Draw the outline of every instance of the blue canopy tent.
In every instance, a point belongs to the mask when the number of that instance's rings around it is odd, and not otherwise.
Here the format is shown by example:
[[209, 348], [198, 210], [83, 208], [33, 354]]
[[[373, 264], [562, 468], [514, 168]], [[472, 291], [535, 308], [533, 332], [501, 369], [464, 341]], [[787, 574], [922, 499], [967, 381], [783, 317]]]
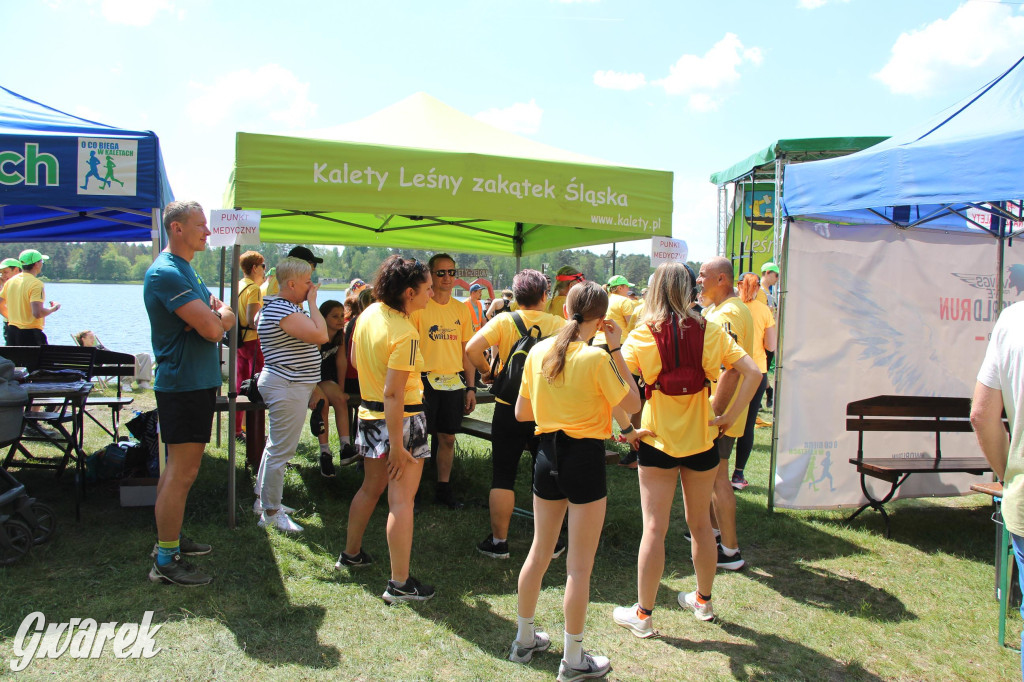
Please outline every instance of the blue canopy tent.
[[153, 132], [125, 130], [73, 116], [0, 87], [0, 242], [46, 242], [159, 241], [160, 209], [173, 199], [161, 156], [158, 138]]
[[[886, 369], [894, 387], [907, 389], [904, 394], [945, 395], [924, 379], [955, 367], [958, 374], [983, 350], [984, 331], [1002, 308], [1008, 273], [1003, 259], [1012, 238], [1024, 231], [1024, 171], [1024, 62], [1024, 57], [976, 92], [922, 124], [860, 152], [843, 157], [786, 166], [784, 180], [783, 212], [786, 218], [786, 244], [781, 253], [778, 396], [782, 394], [784, 374], [811, 393], [805, 379], [825, 363], [823, 354], [812, 360], [813, 351], [826, 347], [837, 351], [826, 360], [834, 365], [834, 373], [814, 376], [842, 382], [852, 358], [870, 368], [857, 381], [866, 382], [870, 370]], [[947, 253], [943, 260], [969, 259], [974, 269], [911, 260], [890, 268], [864, 267], [863, 249], [848, 256], [842, 249], [876, 240], [870, 256], [877, 258], [914, 235], [918, 244], [928, 244], [932, 254]], [[789, 501], [810, 493], [789, 493], [799, 487], [800, 467], [788, 442], [780, 446], [778, 429], [772, 441], [769, 509], [776, 502], [777, 486], [788, 486], [779, 499]], [[835, 276], [851, 275], [841, 295], [827, 299], [802, 287], [790, 288], [787, 281], [806, 281], [813, 270], [807, 255], [818, 249]], [[794, 352], [784, 353], [787, 293], [792, 305], [797, 294], [804, 309], [791, 308], [794, 319], [810, 314], [808, 305], [828, 305], [816, 350], [806, 339], [806, 330], [793, 323]], [[987, 288], [992, 298], [985, 313], [943, 318], [945, 301], [969, 301], [958, 285], [984, 299]], [[966, 345], [941, 346], [937, 340], [955, 322], [959, 330], [974, 324]], [[931, 296], [925, 308], [913, 309], [904, 293], [924, 289]], [[791, 250], [800, 237], [804, 270], [798, 273], [789, 267], [797, 252]], [[836, 423], [830, 450], [837, 457], [843, 445], [840, 425]], [[985, 264], [984, 238], [992, 238], [991, 266]], [[982, 249], [980, 260], [961, 247], [969, 241]], [[943, 362], [928, 364], [941, 354], [960, 351], [959, 360], [942, 355]], [[816, 232], [819, 244], [832, 239], [832, 247], [812, 246]], [[916, 325], [921, 334], [907, 334], [907, 326]], [[794, 422], [799, 418], [784, 416], [782, 421]], [[845, 356], [843, 346], [853, 347]]]

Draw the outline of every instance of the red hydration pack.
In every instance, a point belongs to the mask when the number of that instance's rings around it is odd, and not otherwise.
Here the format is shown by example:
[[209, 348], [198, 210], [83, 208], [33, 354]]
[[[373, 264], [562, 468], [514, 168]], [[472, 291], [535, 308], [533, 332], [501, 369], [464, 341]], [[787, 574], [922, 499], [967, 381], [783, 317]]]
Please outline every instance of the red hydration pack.
[[653, 383], [648, 383], [645, 388], [645, 398], [650, 401], [653, 391], [657, 390], [667, 395], [694, 395], [710, 387], [702, 364], [705, 332], [705, 321], [688, 318], [684, 321], [681, 339], [678, 317], [672, 312], [668, 320], [662, 322], [660, 331], [656, 331], [648, 324], [658, 348], [662, 364], [661, 371]]

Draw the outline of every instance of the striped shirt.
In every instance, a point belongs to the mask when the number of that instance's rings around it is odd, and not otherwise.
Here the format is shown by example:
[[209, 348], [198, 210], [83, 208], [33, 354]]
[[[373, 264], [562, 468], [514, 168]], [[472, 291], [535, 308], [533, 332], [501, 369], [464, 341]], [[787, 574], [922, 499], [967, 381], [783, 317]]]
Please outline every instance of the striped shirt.
[[301, 308], [288, 300], [278, 297], [267, 302], [262, 311], [258, 326], [259, 340], [264, 357], [266, 370], [289, 381], [304, 383], [316, 383], [320, 381], [321, 356], [318, 345], [301, 341], [283, 331], [280, 326], [281, 319], [295, 313], [306, 315]]

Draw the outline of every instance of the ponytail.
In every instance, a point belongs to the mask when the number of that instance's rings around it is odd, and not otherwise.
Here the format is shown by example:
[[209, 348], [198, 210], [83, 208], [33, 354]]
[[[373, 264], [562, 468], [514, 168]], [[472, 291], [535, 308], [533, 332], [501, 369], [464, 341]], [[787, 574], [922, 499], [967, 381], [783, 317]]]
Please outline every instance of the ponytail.
[[558, 378], [565, 368], [565, 357], [570, 343], [578, 338], [583, 321], [603, 318], [607, 311], [608, 303], [608, 294], [598, 283], [587, 281], [571, 288], [567, 296], [566, 306], [569, 317], [567, 324], [559, 331], [551, 347], [545, 355], [542, 362], [542, 374], [550, 382]]

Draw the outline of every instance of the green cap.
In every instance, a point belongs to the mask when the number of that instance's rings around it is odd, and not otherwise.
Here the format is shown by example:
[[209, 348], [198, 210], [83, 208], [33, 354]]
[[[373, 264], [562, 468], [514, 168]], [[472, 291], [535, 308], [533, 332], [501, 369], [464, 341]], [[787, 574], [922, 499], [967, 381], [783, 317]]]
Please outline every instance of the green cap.
[[12, 267], [16, 267], [21, 268], [21, 261], [15, 258], [7, 258], [0, 262], [0, 269], [5, 268]]
[[761, 269], [762, 274], [766, 272], [773, 272], [780, 275], [779, 267], [773, 262], [769, 261], [769, 262], [764, 263]]
[[615, 287], [623, 285], [627, 285], [630, 287], [634, 287], [635, 285], [629, 282], [624, 276], [620, 275], [614, 275], [608, 280], [607, 284], [611, 287]]
[[40, 261], [44, 261], [49, 259], [49, 256], [41, 254], [40, 252], [34, 249], [28, 249], [23, 251], [19, 255], [19, 260], [22, 266], [28, 266], [36, 263]]

